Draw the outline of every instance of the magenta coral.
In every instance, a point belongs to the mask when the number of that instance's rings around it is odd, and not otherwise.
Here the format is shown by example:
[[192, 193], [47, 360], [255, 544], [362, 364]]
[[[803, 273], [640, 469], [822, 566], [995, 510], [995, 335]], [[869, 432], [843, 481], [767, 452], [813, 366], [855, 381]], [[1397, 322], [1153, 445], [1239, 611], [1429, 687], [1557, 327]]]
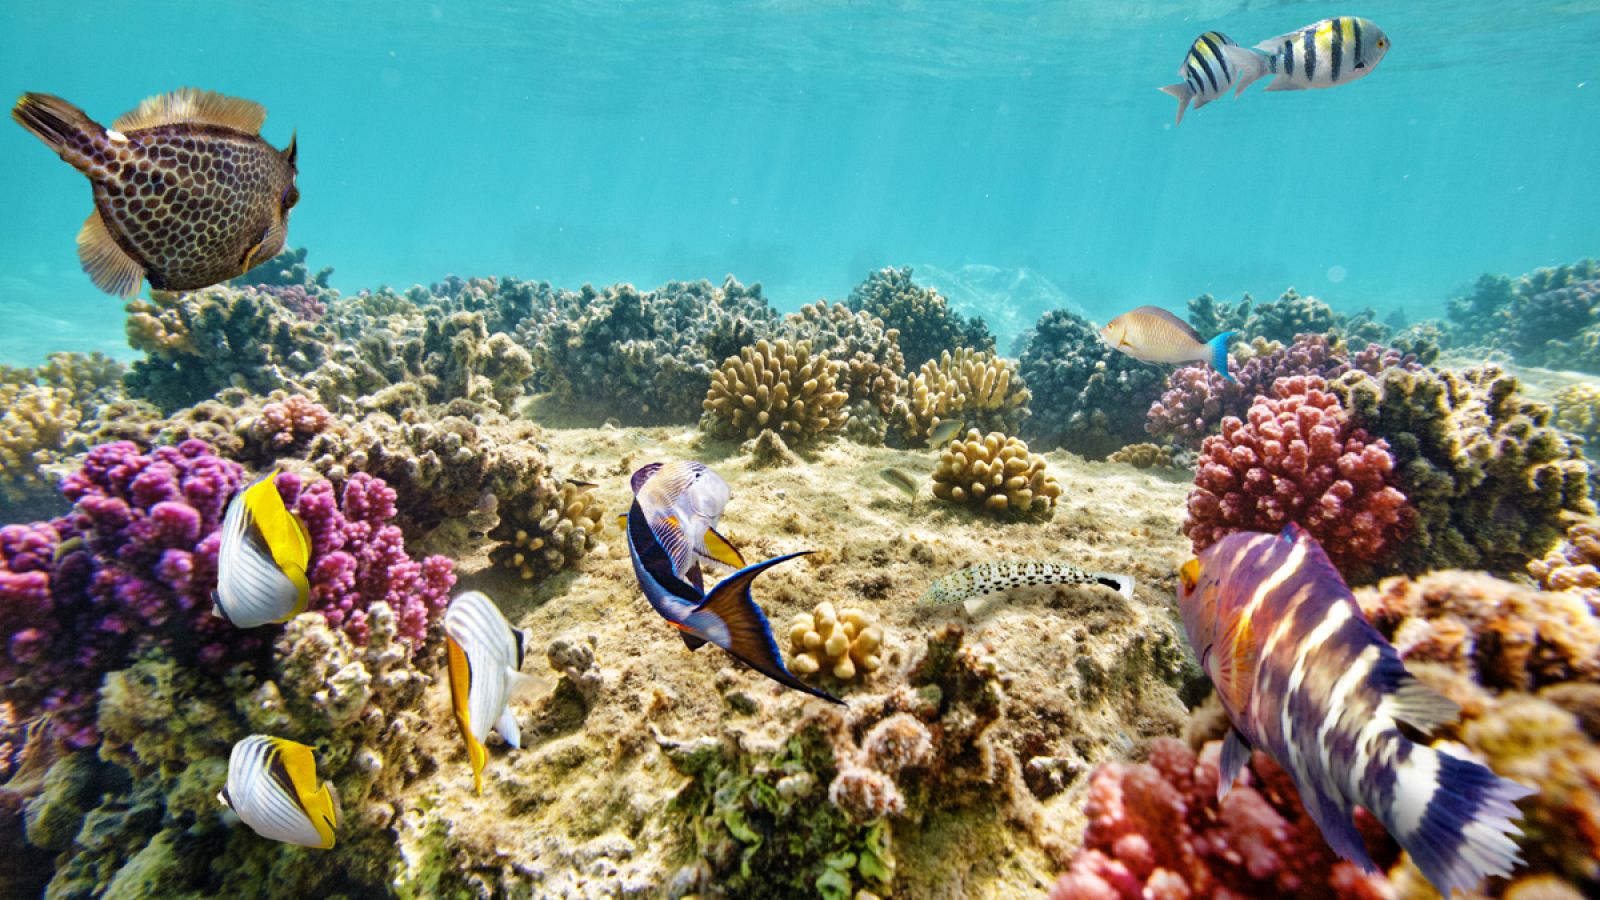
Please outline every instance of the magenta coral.
[[[1082, 848], [1049, 894], [1055, 900], [1141, 900], [1147, 898], [1235, 898], [1287, 896], [1312, 899], [1370, 900], [1390, 896], [1389, 884], [1381, 874], [1366, 874], [1334, 855], [1305, 811], [1289, 777], [1263, 754], [1255, 753], [1240, 779], [1220, 803], [1216, 797], [1221, 742], [1210, 741], [1198, 756], [1181, 742], [1167, 737], [1152, 741], [1149, 764], [1111, 763], [1100, 767], [1092, 777], [1085, 812], [1089, 822]], [[1398, 851], [1374, 819], [1362, 812], [1358, 812], [1356, 822], [1375, 861], [1384, 869], [1394, 861]]]
[[1223, 420], [1221, 434], [1206, 438], [1201, 451], [1194, 490], [1189, 495], [1184, 529], [1197, 552], [1236, 531], [1276, 532], [1291, 521], [1305, 527], [1324, 547], [1341, 570], [1368, 568], [1393, 553], [1414, 515], [1406, 498], [1395, 486], [1394, 460], [1385, 442], [1350, 424], [1337, 398], [1326, 391], [1321, 377], [1293, 376], [1274, 383], [1275, 399], [1258, 397], [1245, 422], [1231, 416]]
[[259, 415], [250, 425], [252, 434], [276, 452], [298, 445], [327, 430], [334, 423], [334, 416], [328, 409], [307, 397], [296, 394], [283, 400], [266, 404]]

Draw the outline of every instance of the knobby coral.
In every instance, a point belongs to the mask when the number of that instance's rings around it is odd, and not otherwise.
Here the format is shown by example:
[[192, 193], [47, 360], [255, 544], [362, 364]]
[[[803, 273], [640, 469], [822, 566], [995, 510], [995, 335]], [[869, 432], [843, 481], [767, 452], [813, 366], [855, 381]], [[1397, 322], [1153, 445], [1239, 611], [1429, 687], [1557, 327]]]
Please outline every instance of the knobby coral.
[[552, 481], [546, 481], [530, 492], [518, 495], [515, 504], [503, 509], [501, 521], [489, 535], [502, 543], [490, 552], [494, 563], [516, 573], [525, 580], [545, 577], [577, 563], [594, 547], [604, 526], [605, 516], [592, 485], [566, 481], [558, 486]]
[[846, 304], [852, 311], [865, 312], [881, 320], [885, 327], [896, 330], [907, 367], [938, 359], [945, 352], [955, 353], [968, 349], [991, 353], [995, 351], [994, 338], [981, 318], [967, 319], [950, 308], [947, 299], [935, 290], [917, 285], [912, 278], [912, 269], [886, 267], [870, 274], [866, 280], [852, 290]]
[[1000, 516], [1051, 518], [1062, 489], [1054, 477], [1047, 472], [1045, 458], [1030, 452], [1025, 441], [996, 432], [984, 435], [972, 428], [964, 439], [953, 441], [942, 453], [933, 477], [933, 493], [939, 499], [976, 508]]
[[1096, 328], [1084, 317], [1062, 310], [1046, 312], [1039, 320], [1021, 356], [1020, 373], [1037, 396], [1050, 400], [1034, 410], [1023, 433], [1043, 448], [1060, 447], [1095, 459], [1142, 439], [1144, 412], [1159, 395], [1164, 374], [1161, 369], [1109, 348], [1100, 340]]
[[893, 415], [898, 432], [908, 446], [924, 446], [933, 432], [942, 422], [955, 421], [984, 431], [997, 430], [1015, 434], [1024, 418], [1031, 414], [1028, 405], [1033, 397], [1013, 361], [969, 349], [954, 352], [943, 351], [938, 360], [924, 363], [907, 386], [906, 395], [897, 402]]
[[809, 443], [842, 429], [848, 416], [843, 407], [849, 395], [836, 387], [844, 365], [823, 355], [814, 355], [807, 341], [794, 344], [782, 339], [772, 343], [763, 339], [726, 360], [714, 375], [703, 404], [706, 429], [715, 436], [740, 439], [756, 438], [763, 430], [775, 430], [790, 446]]
[[880, 668], [883, 628], [870, 622], [865, 612], [850, 607], [837, 612], [832, 603], [824, 600], [812, 613], [798, 613], [789, 626], [789, 635], [792, 653], [791, 668], [800, 675], [811, 675], [823, 670], [842, 681], [852, 680], [858, 675], [864, 677]]

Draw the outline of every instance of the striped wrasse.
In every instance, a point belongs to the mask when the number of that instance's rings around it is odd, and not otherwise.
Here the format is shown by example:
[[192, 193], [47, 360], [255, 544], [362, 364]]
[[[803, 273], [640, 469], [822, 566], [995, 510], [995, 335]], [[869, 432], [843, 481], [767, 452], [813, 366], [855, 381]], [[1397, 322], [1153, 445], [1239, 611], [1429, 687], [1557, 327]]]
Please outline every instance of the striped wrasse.
[[1215, 31], [1208, 31], [1195, 39], [1178, 71], [1179, 82], [1159, 89], [1175, 97], [1179, 102], [1176, 122], [1180, 123], [1191, 102], [1196, 110], [1229, 92], [1239, 74], [1238, 61], [1230, 62], [1223, 49], [1232, 47], [1245, 57], [1245, 61], [1252, 71], [1257, 64], [1250, 54], [1225, 35]]
[[1400, 721], [1425, 731], [1456, 719], [1458, 707], [1411, 676], [1393, 646], [1365, 619], [1353, 595], [1316, 541], [1294, 524], [1280, 534], [1238, 533], [1219, 541], [1182, 567], [1179, 603], [1188, 640], [1215, 687], [1232, 725], [1225, 738], [1220, 761], [1219, 797], [1229, 790], [1254, 748], [1266, 753], [1292, 777], [1305, 807], [1333, 851], [1370, 873], [1376, 869], [1352, 820], [1355, 806], [1365, 807], [1385, 826], [1435, 888], [1445, 895], [1472, 888], [1487, 875], [1505, 876], [1521, 861], [1511, 835], [1518, 835], [1516, 802], [1534, 791], [1499, 776], [1480, 763], [1409, 740], [1397, 728]]
[[1130, 576], [1092, 572], [1064, 564], [1035, 561], [1002, 561], [979, 564], [944, 576], [934, 581], [919, 601], [931, 604], [947, 604], [963, 602], [976, 597], [1024, 586], [1051, 585], [1083, 585], [1096, 584], [1116, 590], [1126, 598], [1132, 599], [1135, 580]]
[[1391, 43], [1383, 30], [1370, 20], [1358, 17], [1333, 17], [1262, 42], [1252, 50], [1228, 51], [1240, 71], [1236, 93], [1240, 93], [1258, 78], [1270, 74], [1276, 76], [1266, 89], [1272, 91], [1325, 88], [1357, 80], [1371, 72], [1387, 53]]

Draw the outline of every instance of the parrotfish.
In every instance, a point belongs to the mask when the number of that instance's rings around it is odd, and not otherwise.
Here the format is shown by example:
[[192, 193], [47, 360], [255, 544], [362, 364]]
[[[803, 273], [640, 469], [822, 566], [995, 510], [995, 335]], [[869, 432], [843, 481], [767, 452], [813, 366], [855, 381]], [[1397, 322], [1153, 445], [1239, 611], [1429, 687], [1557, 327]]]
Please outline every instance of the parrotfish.
[[1358, 804], [1373, 814], [1411, 857], [1421, 872], [1443, 895], [1472, 888], [1486, 875], [1505, 876], [1521, 860], [1511, 835], [1518, 835], [1516, 802], [1534, 791], [1499, 776], [1480, 763], [1408, 739], [1397, 727], [1399, 721], [1424, 731], [1456, 719], [1457, 706], [1410, 675], [1393, 646], [1364, 618], [1355, 598], [1318, 543], [1294, 523], [1279, 534], [1239, 533], [1225, 538], [1182, 566], [1179, 603], [1188, 639], [1215, 688], [1231, 723], [1221, 754], [1219, 797], [1229, 790], [1255, 747], [1268, 755], [1292, 777], [1305, 807], [1333, 851], [1367, 871], [1376, 870], [1351, 819]]
[[231, 500], [224, 519], [218, 553], [218, 583], [213, 595], [213, 613], [240, 628], [253, 628], [265, 624], [285, 621], [306, 610], [311, 591], [307, 576], [312, 545], [304, 524], [286, 507], [271, 472], [242, 491]]
[[1159, 88], [1164, 92], [1175, 97], [1179, 102], [1176, 124], [1180, 123], [1191, 102], [1196, 110], [1227, 93], [1240, 73], [1236, 62], [1230, 63], [1226, 53], [1227, 48], [1240, 49], [1235, 42], [1220, 32], [1209, 31], [1195, 39], [1178, 71], [1180, 82]]
[[1383, 30], [1370, 20], [1358, 17], [1335, 17], [1320, 21], [1257, 44], [1254, 49], [1236, 48], [1228, 51], [1229, 59], [1238, 70], [1236, 95], [1265, 74], [1276, 75], [1266, 90], [1273, 91], [1325, 88], [1358, 80], [1371, 72], [1387, 53], [1391, 43]]
[[844, 701], [802, 682], [785, 667], [766, 616], [752, 598], [749, 588], [756, 577], [767, 569], [810, 552], [791, 553], [738, 569], [706, 594], [679, 575], [671, 553], [652, 528], [639, 498], [635, 498], [625, 521], [629, 552], [638, 583], [651, 606], [680, 632], [691, 651], [710, 642], [780, 684], [835, 703]]
[[17, 101], [11, 116], [91, 180], [95, 207], [78, 236], [80, 262], [96, 286], [122, 298], [136, 295], [143, 279], [155, 290], [178, 291], [197, 289], [234, 278], [277, 255], [285, 245], [288, 214], [298, 200], [296, 140], [277, 151], [258, 135], [267, 112], [258, 103], [187, 88], [146, 100], [106, 129], [70, 103], [48, 94], [26, 93]]
[[527, 644], [525, 633], [512, 627], [493, 601], [481, 592], [469, 591], [453, 599], [444, 618], [452, 709], [466, 743], [476, 792], [482, 792], [482, 774], [487, 762], [486, 739], [491, 728], [499, 733], [512, 748], [520, 748], [520, 729], [508, 701], [519, 686], [533, 680], [520, 672]]
[[311, 747], [290, 740], [262, 735], [252, 735], [236, 743], [231, 750], [226, 785], [218, 796], [219, 801], [233, 810], [246, 825], [263, 837], [295, 845], [325, 849], [332, 849], [341, 814], [337, 796], [330, 782], [318, 786], [315, 761]]
[[[666, 463], [651, 463], [635, 471], [630, 480], [630, 486], [652, 530], [658, 535], [672, 559], [674, 572], [701, 590], [705, 588], [699, 564], [701, 559], [712, 560], [739, 570], [746, 565], [741, 553], [715, 529], [731, 496], [731, 489], [723, 479], [703, 463], [692, 461], [675, 461]], [[620, 525], [625, 529], [627, 516], [618, 516]]]
[[1061, 563], [1028, 561], [1002, 561], [975, 565], [941, 577], [933, 582], [921, 598], [921, 603], [950, 604], [1019, 587], [1039, 585], [1086, 585], [1095, 584], [1115, 590], [1126, 599], [1132, 599], [1135, 582], [1129, 575], [1092, 572]]
[[1235, 331], [1222, 332], [1207, 342], [1186, 322], [1164, 309], [1152, 306], [1141, 306], [1115, 318], [1101, 330], [1100, 336], [1108, 346], [1141, 361], [1168, 364], [1198, 361], [1207, 363], [1228, 381], [1236, 381], [1228, 372], [1227, 344]]

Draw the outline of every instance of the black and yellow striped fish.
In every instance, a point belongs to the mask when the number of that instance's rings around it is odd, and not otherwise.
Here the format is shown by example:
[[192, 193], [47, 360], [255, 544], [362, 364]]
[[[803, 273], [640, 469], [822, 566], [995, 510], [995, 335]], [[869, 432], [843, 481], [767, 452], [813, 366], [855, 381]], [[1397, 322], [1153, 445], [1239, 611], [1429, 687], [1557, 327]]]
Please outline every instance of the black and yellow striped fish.
[[444, 618], [452, 709], [466, 743], [476, 793], [482, 793], [482, 775], [489, 757], [484, 743], [491, 729], [497, 731], [512, 748], [520, 748], [520, 729], [509, 701], [520, 685], [531, 680], [520, 672], [526, 650], [526, 633], [514, 628], [487, 595], [471, 590], [453, 599]]
[[274, 471], [243, 490], [230, 501], [224, 520], [218, 552], [218, 581], [213, 596], [213, 614], [226, 619], [239, 628], [249, 628], [286, 621], [306, 610], [310, 599], [309, 570], [312, 544], [304, 525], [286, 506], [276, 486]]
[[1176, 123], [1180, 123], [1191, 102], [1197, 110], [1226, 93], [1233, 85], [1239, 74], [1238, 59], [1230, 61], [1224, 49], [1230, 47], [1244, 55], [1246, 64], [1253, 67], [1258, 63], [1249, 58], [1250, 54], [1225, 35], [1216, 31], [1209, 31], [1196, 38], [1186, 55], [1178, 74], [1180, 82], [1159, 88], [1179, 101]]
[[1387, 53], [1391, 43], [1383, 30], [1370, 20], [1358, 17], [1333, 17], [1257, 44], [1255, 48], [1236, 55], [1240, 71], [1237, 93], [1242, 93], [1247, 86], [1268, 73], [1276, 76], [1265, 90], [1278, 91], [1330, 87], [1360, 79], [1372, 71]]
[[1270, 756], [1292, 777], [1305, 807], [1333, 851], [1369, 872], [1376, 870], [1352, 821], [1355, 806], [1364, 807], [1379, 819], [1434, 887], [1444, 894], [1472, 888], [1486, 875], [1507, 875], [1520, 860], [1512, 820], [1519, 815], [1515, 802], [1534, 791], [1498, 776], [1479, 763], [1407, 739], [1396, 726], [1401, 721], [1424, 731], [1455, 719], [1457, 706], [1410, 676], [1396, 651], [1363, 616], [1356, 600], [1317, 542], [1295, 524], [1278, 534], [1242, 533], [1228, 536], [1182, 567], [1179, 603], [1189, 641], [1215, 687], [1232, 725], [1221, 752], [1219, 796], [1227, 792], [1255, 747]]
[[245, 824], [263, 837], [295, 845], [331, 850], [335, 842], [335, 832], [341, 817], [337, 796], [330, 782], [318, 785], [315, 760], [310, 747], [290, 740], [263, 735], [252, 735], [236, 743], [231, 751], [226, 785], [218, 796], [219, 801], [233, 810]]

